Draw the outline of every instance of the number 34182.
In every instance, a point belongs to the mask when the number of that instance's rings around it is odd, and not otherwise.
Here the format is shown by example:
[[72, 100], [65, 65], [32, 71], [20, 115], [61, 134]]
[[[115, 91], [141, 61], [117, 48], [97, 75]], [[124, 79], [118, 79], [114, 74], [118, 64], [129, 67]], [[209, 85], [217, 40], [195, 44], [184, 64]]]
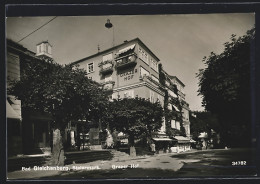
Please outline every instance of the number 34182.
[[246, 161], [232, 161], [232, 166], [241, 165], [246, 165]]

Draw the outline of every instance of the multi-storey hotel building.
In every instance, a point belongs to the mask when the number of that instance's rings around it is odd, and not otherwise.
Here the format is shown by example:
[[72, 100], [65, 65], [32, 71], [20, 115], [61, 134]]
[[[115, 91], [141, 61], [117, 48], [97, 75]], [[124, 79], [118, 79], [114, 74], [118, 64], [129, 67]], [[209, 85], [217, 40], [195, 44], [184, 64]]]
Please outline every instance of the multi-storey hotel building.
[[[84, 58], [73, 63], [74, 64], [78, 64], [87, 71], [89, 78], [100, 83], [104, 84], [104, 88], [112, 90], [111, 99], [120, 98], [129, 98], [139, 97], [143, 98], [148, 99], [152, 102], [159, 101], [163, 107], [164, 100], [164, 93], [160, 87], [159, 78], [158, 68], [159, 58], [138, 38], [137, 38], [130, 41], [126, 41], [122, 44], [111, 48], [88, 57]], [[162, 126], [161, 131], [165, 131], [165, 126]]]
[[[111, 99], [122, 98], [129, 98], [139, 97], [148, 99], [152, 102], [159, 101], [163, 108], [165, 97], [165, 89], [167, 90], [169, 95], [178, 98], [186, 104], [186, 108], [180, 109], [173, 104], [168, 107], [174, 107], [174, 110], [184, 114], [185, 121], [189, 122], [188, 118], [188, 105], [185, 101], [185, 96], [183, 92], [184, 84], [176, 77], [167, 75], [170, 81], [166, 80], [166, 85], [162, 85], [159, 81], [159, 67], [160, 59], [138, 38], [123, 43], [88, 57], [78, 60], [72, 64], [78, 64], [80, 68], [84, 68], [87, 72], [87, 77], [104, 85], [104, 88], [111, 90]], [[164, 119], [161, 129], [156, 136], [156, 140], [160, 140], [171, 141], [166, 135], [166, 125]], [[172, 128], [180, 129], [180, 122], [172, 120]], [[189, 123], [184, 124], [187, 136], [189, 136]], [[172, 88], [170, 84], [173, 84], [177, 86], [177, 92]]]

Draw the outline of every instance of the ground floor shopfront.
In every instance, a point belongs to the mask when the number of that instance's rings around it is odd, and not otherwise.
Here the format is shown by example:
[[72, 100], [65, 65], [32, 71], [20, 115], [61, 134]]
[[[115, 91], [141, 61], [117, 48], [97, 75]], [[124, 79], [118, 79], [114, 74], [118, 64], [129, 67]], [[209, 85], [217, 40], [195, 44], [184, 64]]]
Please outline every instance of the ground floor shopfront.
[[172, 138], [167, 137], [169, 136], [164, 135], [160, 135], [153, 138], [154, 143], [155, 145], [155, 149], [157, 153], [178, 153], [187, 151], [191, 150], [191, 141], [189, 138], [181, 136], [176, 136]]

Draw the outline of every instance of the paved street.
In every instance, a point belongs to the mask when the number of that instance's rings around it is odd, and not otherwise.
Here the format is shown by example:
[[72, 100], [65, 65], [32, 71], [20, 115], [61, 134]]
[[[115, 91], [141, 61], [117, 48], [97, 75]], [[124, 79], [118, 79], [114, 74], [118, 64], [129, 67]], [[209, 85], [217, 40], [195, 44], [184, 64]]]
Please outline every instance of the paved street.
[[[189, 177], [218, 176], [251, 176], [255, 174], [254, 159], [252, 159], [254, 156], [252, 151], [244, 149], [230, 149], [228, 150], [207, 150], [199, 151], [195, 150], [184, 153], [171, 153], [149, 156], [142, 156], [132, 157], [122, 152], [114, 151], [114, 156], [112, 160], [106, 161], [100, 160], [83, 164], [72, 164], [66, 166], [71, 170], [67, 171], [16, 171], [7, 174], [10, 179], [32, 178], [34, 179], [38, 178], [42, 179], [47, 178], [55, 178], [59, 179], [64, 178], [71, 178], [75, 179], [84, 178], [86, 179], [91, 178], [162, 178]], [[246, 161], [246, 165], [232, 165], [232, 161], [242, 161]]]

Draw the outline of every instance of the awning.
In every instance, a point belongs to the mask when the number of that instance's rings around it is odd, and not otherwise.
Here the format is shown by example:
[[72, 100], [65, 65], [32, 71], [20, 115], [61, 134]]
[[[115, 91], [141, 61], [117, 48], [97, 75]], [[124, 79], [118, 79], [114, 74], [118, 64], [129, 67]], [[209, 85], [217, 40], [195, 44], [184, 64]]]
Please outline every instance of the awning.
[[118, 54], [117, 52], [118, 55], [128, 51], [128, 50], [132, 50], [135, 46], [135, 44], [132, 45], [127, 47], [123, 49], [119, 50]]
[[192, 139], [189, 141], [192, 143], [196, 143], [196, 141]]
[[176, 111], [180, 112], [178, 108], [174, 105], [172, 105]]
[[176, 136], [172, 138], [176, 140], [177, 140], [178, 143], [189, 143], [190, 141], [190, 139], [182, 136]]
[[158, 141], [174, 141], [172, 139], [168, 138], [152, 138], [153, 140]]
[[8, 118], [17, 119], [21, 120], [21, 118], [18, 113], [14, 110], [7, 100], [6, 101], [6, 117]]

